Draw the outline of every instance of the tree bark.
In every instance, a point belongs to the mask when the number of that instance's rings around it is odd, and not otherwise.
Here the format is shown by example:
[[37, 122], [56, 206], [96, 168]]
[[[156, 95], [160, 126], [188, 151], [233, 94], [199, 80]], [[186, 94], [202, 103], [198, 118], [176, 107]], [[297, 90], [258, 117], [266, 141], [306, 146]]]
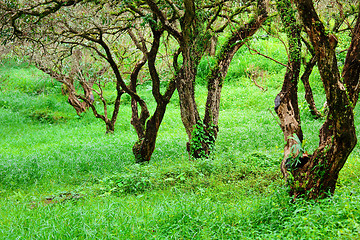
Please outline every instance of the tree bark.
[[300, 72], [301, 62], [301, 29], [296, 22], [295, 13], [289, 0], [277, 0], [277, 9], [280, 14], [281, 19], [286, 31], [289, 47], [289, 54], [288, 66], [284, 78], [284, 80], [281, 92], [276, 96], [275, 103], [275, 110], [280, 119], [282, 129], [286, 143], [284, 147], [284, 156], [281, 165], [281, 170], [285, 178], [287, 177], [286, 164], [288, 158], [293, 154], [291, 149], [294, 144], [302, 144], [296, 142], [293, 138], [289, 138], [295, 134], [302, 143], [303, 135], [300, 123], [300, 114], [298, 106], [297, 87]]
[[[355, 100], [358, 93], [356, 86], [359, 80], [359, 72], [354, 70], [360, 67], [355, 55], [348, 54], [346, 61], [348, 65], [344, 70], [343, 76], [347, 76], [342, 81], [337, 64], [335, 49], [337, 42], [336, 36], [331, 35], [327, 35], [325, 29], [316, 12], [311, 0], [296, 0], [295, 2], [306, 31], [309, 37], [318, 59], [318, 67], [323, 83], [329, 108], [329, 113], [323, 126], [321, 127], [319, 136], [320, 138], [319, 145], [313, 154], [302, 167], [291, 170], [292, 176], [290, 183], [291, 193], [295, 197], [302, 195], [313, 199], [325, 197], [334, 193], [339, 173], [357, 142], [354, 123], [354, 117], [353, 108], [356, 102], [352, 103], [351, 99]], [[350, 52], [358, 52], [360, 48], [358, 38], [360, 37], [358, 31], [354, 31]], [[359, 19], [358, 19], [355, 30], [359, 28]]]
[[191, 154], [191, 142], [193, 138], [193, 132], [197, 125], [200, 124], [200, 115], [198, 111], [195, 96], [195, 80], [197, 72], [197, 68], [201, 58], [204, 54], [211, 37], [212, 35], [204, 33], [201, 25], [203, 24], [197, 17], [195, 11], [195, 4], [193, 0], [184, 0], [185, 11], [184, 16], [180, 22], [182, 33], [182, 37], [179, 42], [181, 51], [183, 58], [183, 63], [175, 78], [177, 91], [178, 91], [180, 105], [181, 117], [184, 126], [189, 140], [187, 143], [187, 149], [190, 158], [192, 154], [195, 158], [201, 157], [196, 154], [197, 153]]
[[309, 78], [315, 65], [317, 61], [315, 56], [314, 55], [308, 63], [306, 63], [305, 70], [302, 76], [301, 75], [301, 80], [304, 86], [305, 90], [305, 98], [309, 106], [310, 111], [312, 115], [316, 118], [320, 118], [323, 116], [322, 115], [318, 110], [315, 103], [313, 96], [312, 90], [309, 82]]
[[74, 108], [77, 114], [78, 115], [79, 115], [87, 110], [87, 109], [91, 106], [87, 103], [93, 101], [93, 99], [91, 100], [92, 91], [91, 88], [93, 83], [91, 83], [87, 84], [83, 82], [80, 82], [80, 84], [83, 89], [85, 98], [89, 101], [88, 102], [84, 101], [81, 101], [81, 100], [78, 96], [74, 83], [74, 79], [72, 76], [68, 76], [64, 75], [42, 65], [42, 64], [38, 62], [35, 64], [37, 68], [50, 76], [57, 81], [65, 85], [66, 89], [65, 88], [65, 93], [68, 97], [68, 101], [70, 105]]
[[155, 65], [156, 59], [160, 44], [160, 39], [163, 33], [163, 30], [156, 30], [158, 26], [152, 26], [153, 39], [151, 51], [147, 52], [146, 49], [143, 49], [145, 56], [142, 60], [137, 63], [131, 75], [130, 89], [136, 93], [136, 89], [138, 74], [141, 68], [147, 61], [152, 82], [152, 92], [157, 104], [155, 112], [151, 117], [147, 108], [141, 108], [141, 113], [139, 117], [137, 101], [132, 98], [132, 118], [131, 122], [137, 132], [138, 138], [137, 142], [133, 145], [133, 153], [137, 162], [140, 163], [145, 162], [149, 162], [155, 149], [158, 130], [165, 114], [166, 108], [176, 88], [174, 80], [171, 80], [165, 93], [161, 95], [160, 88], [160, 79]]
[[[133, 152], [137, 163], [145, 162], [149, 162], [153, 153], [155, 149], [157, 134], [161, 123], [165, 114], [166, 108], [168, 102], [165, 102], [161, 104], [158, 104], [154, 113], [150, 119], [146, 122], [146, 126], [143, 132], [143, 137], [139, 138], [137, 142], [135, 143], [133, 147]], [[172, 88], [175, 90], [175, 87]]]
[[192, 133], [195, 126], [200, 120], [200, 116], [197, 107], [195, 99], [195, 85], [194, 83], [197, 71], [198, 60], [195, 60], [193, 56], [192, 57], [193, 52], [192, 48], [184, 44], [181, 48], [182, 48], [183, 61], [183, 65], [180, 70], [176, 78], [176, 87], [178, 92], [180, 105], [181, 117], [184, 126], [190, 143], [192, 137]]
[[218, 127], [220, 104], [221, 92], [224, 80], [227, 74], [231, 62], [236, 52], [247, 42], [249, 38], [255, 34], [267, 17], [267, 10], [266, 1], [260, 0], [258, 2], [258, 8], [255, 16], [247, 24], [240, 26], [234, 31], [221, 48], [221, 50], [217, 57], [216, 65], [212, 68], [211, 72], [207, 80], [208, 84], [208, 92], [203, 123], [200, 127], [203, 128], [200, 132], [204, 134], [196, 144], [197, 147], [191, 146], [194, 157], [207, 157], [210, 153], [216, 140], [218, 132]]

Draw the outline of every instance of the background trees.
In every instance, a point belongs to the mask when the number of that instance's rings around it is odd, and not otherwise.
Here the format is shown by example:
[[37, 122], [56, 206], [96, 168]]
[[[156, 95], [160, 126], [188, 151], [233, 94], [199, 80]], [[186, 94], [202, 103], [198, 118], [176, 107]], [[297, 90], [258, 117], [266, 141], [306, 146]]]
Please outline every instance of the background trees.
[[[182, 64], [179, 68], [176, 78], [176, 85], [179, 97], [182, 120], [189, 139], [187, 145], [187, 149], [190, 157], [200, 158], [208, 156], [215, 142], [218, 130], [218, 126], [219, 108], [222, 84], [233, 56], [242, 45], [255, 33], [267, 16], [265, 1], [232, 1], [214, 2], [210, 1], [200, 2], [190, 0], [185, 2], [180, 8], [175, 4], [168, 1], [166, 7], [167, 11], [162, 11], [157, 2], [150, 0], [146, 0], [147, 3], [153, 12], [160, 20], [166, 29], [176, 40], [180, 48], [182, 59]], [[219, 46], [220, 50], [216, 56], [216, 62], [207, 80], [208, 88], [208, 96], [203, 121], [201, 118], [195, 98], [195, 81], [198, 65], [206, 51], [206, 47], [210, 44], [211, 40], [215, 37], [230, 32], [229, 36], [223, 46]], [[241, 21], [241, 17], [248, 11], [253, 11], [254, 15], [248, 23]]]
[[[70, 56], [74, 53], [76, 48], [83, 49], [89, 52], [90, 56], [94, 61], [91, 68], [98, 66], [102, 68], [94, 75], [98, 75], [106, 69], [111, 69], [116, 89], [116, 97], [112, 117], [108, 116], [107, 102], [104, 95], [103, 88], [107, 80], [97, 82], [97, 90], [92, 88], [93, 83], [81, 78], [79, 82], [85, 86], [84, 90], [88, 88], [98, 93], [100, 99], [104, 107], [103, 114], [99, 113], [92, 99], [85, 95], [76, 95], [92, 108], [95, 116], [105, 122], [107, 132], [113, 132], [119, 109], [120, 99], [125, 92], [131, 96], [133, 113], [131, 121], [140, 139], [135, 143], [133, 151], [138, 162], [149, 161], [155, 146], [157, 132], [165, 112], [166, 106], [175, 89], [173, 79], [169, 84], [164, 94], [160, 93], [160, 80], [155, 61], [159, 48], [163, 30], [159, 29], [156, 20], [150, 21], [142, 18], [146, 15], [139, 10], [133, 14], [122, 4], [102, 4], [85, 3], [77, 4], [73, 2], [71, 9], [65, 8], [61, 3], [49, 2], [39, 2], [37, 6], [34, 2], [32, 6], [20, 5], [18, 9], [10, 9], [4, 6], [3, 10], [10, 16], [12, 12], [16, 12], [15, 16], [11, 16], [12, 20], [6, 19], [4, 26], [12, 26], [12, 37], [17, 37], [17, 39], [29, 41], [34, 45], [32, 49], [37, 55], [37, 59], [45, 58], [49, 55], [58, 56], [57, 62], [68, 61]], [[153, 95], [158, 105], [152, 118], [146, 103], [137, 93], [136, 88], [139, 83], [138, 78], [140, 71], [148, 61], [149, 76], [152, 82], [152, 89]], [[84, 69], [69, 72], [67, 77], [63, 71], [63, 65], [55, 70], [45, 66], [47, 59], [37, 61], [39, 68], [48, 73], [53, 77], [62, 82], [72, 82], [75, 75], [81, 74]], [[31, 19], [24, 22], [21, 18], [22, 14]], [[28, 30], [28, 32], [20, 32], [18, 26]], [[129, 81], [124, 80], [124, 75], [129, 76]], [[52, 5], [51, 10], [46, 10], [48, 5]], [[76, 94], [71, 91], [71, 96]], [[61, 73], [55, 71], [60, 69]], [[148, 32], [144, 31], [146, 27]], [[140, 105], [140, 114], [138, 109]]]

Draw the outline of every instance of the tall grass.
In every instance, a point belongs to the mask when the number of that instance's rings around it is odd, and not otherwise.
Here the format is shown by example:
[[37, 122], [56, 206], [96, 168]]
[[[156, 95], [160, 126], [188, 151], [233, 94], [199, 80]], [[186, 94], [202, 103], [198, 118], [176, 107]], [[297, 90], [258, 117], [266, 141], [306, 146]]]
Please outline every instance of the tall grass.
[[[4, 63], [0, 69], [0, 239], [356, 239], [360, 237], [359, 161], [360, 150], [357, 145], [341, 173], [336, 193], [332, 198], [316, 202], [311, 202], [298, 199], [294, 202], [288, 197], [286, 185], [280, 174], [279, 165], [282, 159], [284, 139], [280, 128], [271, 113], [274, 98], [280, 90], [284, 70], [282, 66], [251, 54], [245, 47], [235, 57], [223, 87], [220, 116], [220, 129], [215, 152], [211, 158], [197, 161], [189, 161], [185, 146], [187, 137], [181, 121], [177, 93], [171, 100], [159, 132], [156, 149], [149, 164], [136, 165], [131, 149], [137, 138], [131, 125], [130, 98], [123, 96], [115, 134], [105, 134], [103, 122], [95, 119], [90, 111], [79, 117], [66, 101], [66, 97], [61, 94], [61, 85], [51, 80], [30, 66], [9, 61]], [[306, 143], [305, 147], [310, 153], [318, 144], [318, 132], [323, 120], [313, 120], [303, 99], [303, 88], [300, 83], [299, 100]], [[203, 81], [207, 75], [213, 60], [206, 57], [200, 65], [197, 81], [197, 101], [202, 114], [206, 100], [206, 85]], [[276, 40], [257, 38], [251, 43], [253, 47], [282, 61], [286, 61], [284, 52]], [[246, 70], [257, 65], [256, 71], [264, 71], [265, 77], [261, 83], [269, 88], [264, 93], [249, 79]], [[322, 105], [324, 98], [317, 71], [313, 72], [311, 80], [317, 104]], [[148, 103], [152, 112], [154, 107], [149, 83], [140, 86], [139, 93]], [[109, 88], [106, 93], [110, 100], [113, 89]], [[356, 108], [356, 124], [359, 124], [358, 112]], [[265, 40], [268, 47], [262, 48]]]

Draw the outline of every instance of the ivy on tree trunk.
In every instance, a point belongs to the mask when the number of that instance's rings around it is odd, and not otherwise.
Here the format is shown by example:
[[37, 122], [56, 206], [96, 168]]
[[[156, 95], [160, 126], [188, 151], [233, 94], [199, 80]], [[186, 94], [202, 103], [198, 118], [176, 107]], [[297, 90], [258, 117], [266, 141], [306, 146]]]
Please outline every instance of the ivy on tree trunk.
[[288, 158], [292, 155], [292, 146], [297, 143], [293, 137], [295, 133], [301, 144], [303, 137], [300, 121], [300, 114], [298, 106], [298, 98], [297, 94], [298, 86], [297, 86], [299, 78], [301, 63], [301, 39], [300, 37], [301, 29], [298, 25], [295, 16], [295, 12], [291, 4], [290, 0], [278, 0], [276, 5], [281, 18], [282, 22], [285, 27], [285, 31], [288, 39], [289, 51], [289, 55], [288, 66], [285, 74], [282, 88], [280, 93], [276, 96], [275, 103], [275, 110], [280, 119], [281, 124], [280, 125], [283, 132], [286, 143], [284, 149], [284, 156], [281, 165], [281, 170], [284, 176], [287, 177], [286, 163]]

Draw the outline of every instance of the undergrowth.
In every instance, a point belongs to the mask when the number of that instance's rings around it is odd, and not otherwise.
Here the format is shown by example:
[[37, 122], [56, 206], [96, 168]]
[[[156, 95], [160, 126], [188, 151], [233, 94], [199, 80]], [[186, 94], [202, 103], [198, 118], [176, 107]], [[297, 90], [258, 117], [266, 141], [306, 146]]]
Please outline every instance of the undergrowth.
[[[271, 114], [274, 98], [280, 90], [285, 69], [279, 65], [249, 53], [249, 49], [243, 48], [235, 57], [223, 86], [220, 110], [219, 133], [214, 153], [209, 159], [190, 161], [185, 146], [187, 138], [181, 122], [178, 97], [176, 92], [170, 102], [158, 135], [156, 149], [149, 164], [136, 165], [131, 149], [137, 138], [136, 134], [131, 125], [130, 99], [126, 94], [122, 97], [120, 111], [114, 134], [105, 134], [103, 122], [96, 120], [90, 111], [78, 116], [61, 93], [61, 85], [24, 63], [5, 60], [0, 69], [0, 239], [358, 239], [360, 235], [359, 162], [360, 150], [357, 145], [340, 173], [337, 189], [333, 197], [315, 202], [298, 199], [294, 202], [287, 194], [287, 188], [280, 172], [279, 165], [283, 156], [283, 135], [276, 119]], [[306, 147], [309, 152], [313, 151], [319, 142], [318, 131], [324, 119], [313, 119], [303, 98], [303, 88], [300, 83], [299, 101]], [[284, 51], [278, 42], [264, 35], [251, 40], [252, 47], [281, 61], [286, 62]], [[214, 61], [210, 56], [202, 60], [198, 69], [196, 98], [202, 115], [206, 100], [206, 77]], [[310, 78], [317, 106], [320, 110], [325, 100], [317, 69]], [[149, 104], [150, 111], [154, 111], [155, 105], [152, 101], [150, 84], [146, 82], [139, 87], [139, 93]], [[112, 88], [106, 88], [106, 96], [110, 103], [115, 96]], [[266, 90], [262, 90], [254, 84], [254, 80]], [[358, 112], [356, 108], [356, 124], [359, 124]], [[269, 48], [263, 48], [265, 40]]]

